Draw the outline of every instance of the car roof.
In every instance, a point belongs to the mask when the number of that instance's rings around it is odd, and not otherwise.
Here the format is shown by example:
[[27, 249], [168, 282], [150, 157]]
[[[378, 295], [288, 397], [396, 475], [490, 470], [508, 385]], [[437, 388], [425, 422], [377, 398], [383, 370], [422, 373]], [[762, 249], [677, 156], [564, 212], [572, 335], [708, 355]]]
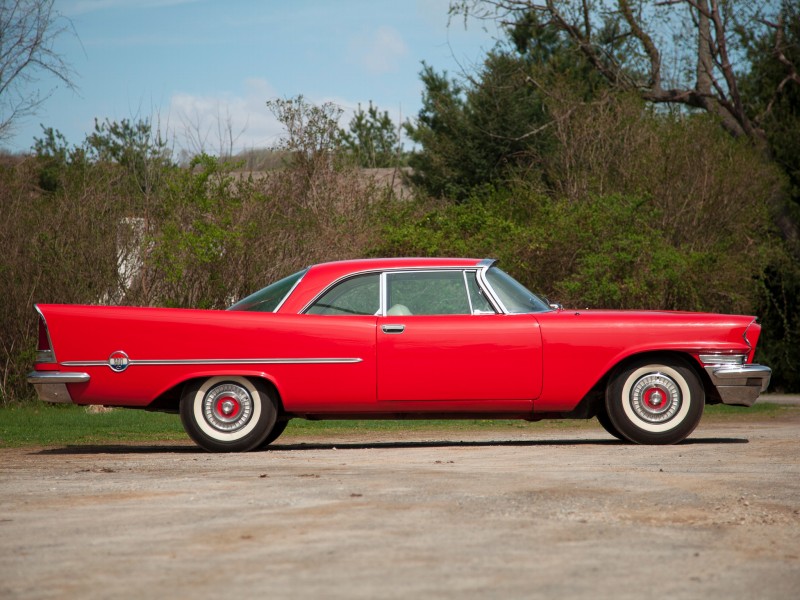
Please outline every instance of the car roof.
[[314, 265], [311, 269], [330, 270], [342, 270], [346, 272], [351, 272], [363, 270], [382, 270], [396, 268], [443, 267], [455, 267], [476, 266], [484, 259], [468, 258], [436, 257], [403, 257], [399, 258], [369, 258], [327, 262]]
[[422, 257], [418, 258], [381, 258], [348, 260], [322, 263], [311, 266], [303, 277], [297, 288], [286, 301], [278, 312], [293, 312], [298, 311], [323, 289], [335, 281], [350, 274], [364, 272], [398, 269], [453, 268], [476, 267], [485, 265], [484, 259], [466, 258], [439, 258]]

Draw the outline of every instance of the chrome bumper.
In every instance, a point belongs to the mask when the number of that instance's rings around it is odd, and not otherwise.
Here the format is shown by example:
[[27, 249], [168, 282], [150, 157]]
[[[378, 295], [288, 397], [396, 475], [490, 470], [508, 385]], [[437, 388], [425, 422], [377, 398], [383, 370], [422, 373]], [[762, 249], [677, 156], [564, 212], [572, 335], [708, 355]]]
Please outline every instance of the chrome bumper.
[[85, 373], [46, 371], [35, 371], [28, 374], [27, 379], [28, 383], [33, 384], [40, 400], [52, 403], [72, 403], [66, 384], [71, 383], [84, 383], [90, 380], [89, 374]]
[[705, 368], [718, 392], [723, 403], [733, 405], [750, 406], [754, 404], [761, 392], [766, 391], [771, 378], [771, 368], [762, 365], [749, 364], [738, 366], [728, 366], [712, 365]]

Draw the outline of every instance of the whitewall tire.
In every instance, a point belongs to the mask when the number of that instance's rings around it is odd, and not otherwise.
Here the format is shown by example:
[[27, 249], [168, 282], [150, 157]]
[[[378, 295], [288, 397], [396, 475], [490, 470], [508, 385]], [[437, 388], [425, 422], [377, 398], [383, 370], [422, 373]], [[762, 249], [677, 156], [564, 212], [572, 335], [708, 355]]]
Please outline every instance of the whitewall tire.
[[683, 359], [670, 357], [661, 359], [645, 358], [634, 361], [617, 370], [611, 377], [606, 392], [606, 409], [608, 417], [616, 430], [630, 441], [643, 444], [673, 444], [682, 441], [694, 430], [701, 418], [705, 401], [705, 394], [702, 384], [694, 370]]
[[259, 446], [271, 432], [277, 420], [277, 404], [272, 393], [264, 383], [237, 376], [218, 376], [188, 383], [180, 400], [180, 418], [187, 433], [200, 447], [213, 452], [236, 452], [247, 451]]

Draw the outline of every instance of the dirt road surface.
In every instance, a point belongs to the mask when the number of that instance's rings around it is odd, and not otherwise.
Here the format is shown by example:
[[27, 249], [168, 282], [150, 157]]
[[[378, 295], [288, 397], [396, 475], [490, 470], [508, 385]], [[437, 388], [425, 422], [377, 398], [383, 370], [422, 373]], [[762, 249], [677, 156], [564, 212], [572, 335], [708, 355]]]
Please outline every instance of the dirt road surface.
[[722, 421], [704, 423], [685, 444], [661, 448], [619, 444], [597, 427], [538, 430], [340, 434], [322, 439], [281, 438], [272, 450], [241, 455], [210, 455], [190, 445], [80, 447], [0, 450], [0, 598], [523, 598], [708, 599], [797, 598], [800, 588], [800, 408], [793, 408], [777, 418], [749, 423]]

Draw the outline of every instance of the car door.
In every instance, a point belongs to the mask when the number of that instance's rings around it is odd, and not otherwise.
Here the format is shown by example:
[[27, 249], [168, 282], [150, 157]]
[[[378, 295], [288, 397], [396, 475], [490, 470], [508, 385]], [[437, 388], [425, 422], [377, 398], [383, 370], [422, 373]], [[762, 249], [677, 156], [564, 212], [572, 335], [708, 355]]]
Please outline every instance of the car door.
[[390, 272], [383, 274], [383, 316], [378, 317], [377, 340], [377, 388], [379, 402], [465, 402], [533, 401], [542, 389], [542, 351], [539, 324], [533, 315], [510, 315], [497, 313], [483, 295], [477, 282], [475, 270], [443, 269], [439, 270]]

